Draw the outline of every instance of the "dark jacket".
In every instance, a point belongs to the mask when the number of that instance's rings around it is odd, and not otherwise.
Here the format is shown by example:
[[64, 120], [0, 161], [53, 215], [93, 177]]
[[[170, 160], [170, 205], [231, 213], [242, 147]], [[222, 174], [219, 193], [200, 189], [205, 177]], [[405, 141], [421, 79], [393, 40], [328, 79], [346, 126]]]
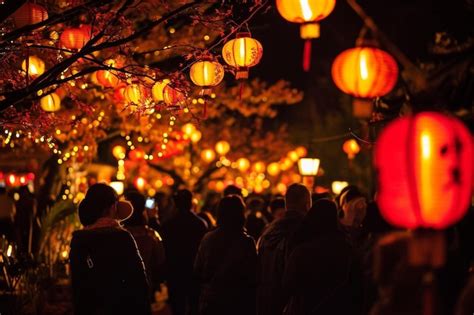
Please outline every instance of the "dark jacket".
[[71, 242], [70, 261], [73, 293], [74, 311], [75, 315], [86, 314], [151, 314], [150, 305], [148, 297], [148, 285], [142, 260], [138, 252], [135, 242], [129, 232], [119, 227], [107, 227], [88, 230], [75, 231]]
[[359, 263], [350, 246], [346, 241], [343, 234], [338, 232], [325, 235], [296, 247], [289, 258], [283, 277], [283, 289], [289, 298], [284, 314], [295, 315], [307, 315], [316, 314], [320, 315], [331, 314], [361, 314], [362, 296], [362, 275]]
[[256, 272], [256, 250], [254, 240], [242, 230], [236, 229], [227, 229], [223, 227], [218, 228], [206, 234], [201, 243], [194, 266], [195, 277], [199, 281], [200, 285], [199, 313], [205, 315], [223, 314], [248, 315], [255, 314]]
[[165, 252], [161, 237], [155, 230], [143, 225], [136, 226], [127, 226], [126, 228], [132, 235], [135, 240], [144, 264], [149, 283], [152, 291], [160, 289], [160, 284], [164, 281], [165, 273]]
[[257, 301], [257, 313], [260, 315], [271, 315], [280, 314], [285, 306], [284, 295], [282, 289], [282, 277], [291, 249], [289, 241], [293, 234], [300, 225], [303, 220], [303, 214], [296, 211], [287, 211], [282, 219], [273, 222], [266, 228], [258, 242], [258, 278]]

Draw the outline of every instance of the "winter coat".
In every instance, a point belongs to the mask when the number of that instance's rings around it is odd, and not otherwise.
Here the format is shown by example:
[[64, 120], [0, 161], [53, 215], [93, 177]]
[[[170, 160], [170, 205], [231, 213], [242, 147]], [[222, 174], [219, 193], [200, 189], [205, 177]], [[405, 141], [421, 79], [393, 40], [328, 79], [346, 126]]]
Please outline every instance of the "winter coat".
[[241, 229], [227, 229], [223, 227], [218, 228], [206, 234], [201, 243], [194, 266], [195, 277], [200, 284], [199, 313], [203, 315], [219, 315], [223, 314], [232, 315], [250, 315], [255, 314], [256, 270], [256, 250], [254, 240]]
[[338, 231], [314, 239], [296, 247], [290, 256], [283, 277], [283, 290], [289, 297], [284, 313], [290, 315], [307, 315], [316, 314], [320, 315], [331, 314], [361, 314], [362, 302], [362, 272], [356, 256], [342, 234]]
[[298, 228], [303, 220], [303, 214], [296, 211], [287, 211], [282, 219], [273, 222], [266, 228], [258, 242], [258, 267], [257, 312], [258, 315], [270, 315], [281, 314], [285, 305], [284, 296], [282, 289], [282, 278], [286, 263], [291, 250], [291, 246], [289, 242], [293, 234]]
[[152, 291], [160, 289], [160, 284], [164, 281], [165, 273], [165, 252], [161, 237], [157, 232], [144, 225], [139, 225], [137, 226], [127, 226], [126, 228], [132, 235], [135, 240], [141, 256], [143, 260], [150, 287]]
[[88, 314], [151, 314], [148, 296], [148, 285], [143, 263], [134, 240], [130, 233], [119, 227], [104, 227], [87, 230], [82, 230], [74, 232], [71, 244], [70, 256], [74, 309], [75, 315]]

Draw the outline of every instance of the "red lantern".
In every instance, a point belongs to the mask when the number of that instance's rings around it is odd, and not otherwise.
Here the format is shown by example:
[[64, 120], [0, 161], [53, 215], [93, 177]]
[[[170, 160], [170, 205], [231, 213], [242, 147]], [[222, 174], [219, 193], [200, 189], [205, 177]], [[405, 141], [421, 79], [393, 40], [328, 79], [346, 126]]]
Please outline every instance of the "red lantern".
[[178, 106], [182, 104], [185, 100], [186, 98], [183, 92], [180, 91], [172, 87], [168, 84], [169, 85], [166, 85], [163, 91], [163, 98], [165, 103], [169, 106]]
[[[398, 74], [398, 67], [396, 62], [392, 56], [383, 50], [374, 47], [364, 46], [348, 49], [337, 56], [332, 66], [332, 76], [336, 86], [344, 92], [358, 98], [354, 105], [354, 116], [363, 118], [370, 117], [372, 110], [372, 102], [366, 100], [383, 96], [391, 91], [397, 82]], [[365, 98], [365, 102], [360, 100]]]
[[12, 15], [16, 26], [19, 28], [28, 25], [36, 24], [48, 19], [48, 14], [45, 8], [39, 5], [27, 2], [23, 5], [16, 11]]
[[407, 228], [431, 228], [442, 229], [454, 223], [463, 217], [470, 203], [473, 184], [473, 138], [461, 122], [453, 118], [432, 112], [424, 112], [411, 117], [400, 118], [389, 125], [381, 134], [376, 144], [375, 151], [375, 165], [378, 175], [379, 191], [377, 197], [377, 202], [385, 219], [394, 225]]
[[60, 42], [62, 46], [68, 49], [75, 49], [80, 50], [90, 39], [90, 28], [82, 27], [77, 28], [69, 28], [64, 30], [60, 37]]

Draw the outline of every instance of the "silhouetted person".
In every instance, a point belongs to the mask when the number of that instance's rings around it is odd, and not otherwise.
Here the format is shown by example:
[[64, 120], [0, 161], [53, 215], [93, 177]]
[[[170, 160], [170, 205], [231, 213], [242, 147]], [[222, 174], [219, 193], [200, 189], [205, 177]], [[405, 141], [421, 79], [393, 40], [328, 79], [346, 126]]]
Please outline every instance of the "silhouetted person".
[[223, 194], [224, 196], [235, 195], [241, 196], [242, 198], [242, 189], [234, 185], [229, 185], [224, 189]]
[[194, 266], [194, 272], [200, 284], [199, 314], [204, 315], [250, 315], [255, 314], [256, 272], [256, 250], [254, 241], [244, 230], [244, 214], [245, 206], [241, 198], [235, 194], [223, 198], [218, 207], [218, 224], [216, 229], [206, 234], [201, 243]]
[[322, 314], [361, 314], [362, 298], [362, 274], [355, 255], [345, 237], [338, 229], [336, 204], [328, 199], [320, 199], [314, 204], [305, 217], [299, 229], [295, 232], [293, 240], [295, 247], [288, 260], [283, 277], [283, 288], [289, 299], [284, 313], [290, 315]]
[[86, 314], [150, 314], [151, 310], [148, 296], [149, 290], [143, 263], [134, 240], [130, 233], [121, 227], [116, 218], [124, 202], [119, 202], [115, 191], [110, 187], [104, 184], [95, 184], [89, 188], [84, 199], [79, 206], [79, 218], [85, 229], [74, 232], [71, 242], [70, 261], [73, 293], [74, 313], [79, 315]]
[[266, 218], [263, 213], [265, 204], [263, 200], [259, 197], [253, 197], [248, 203], [248, 211], [246, 217], [245, 227], [247, 231], [247, 233], [255, 239], [258, 240], [262, 233], [268, 222]]
[[273, 217], [273, 221], [276, 221], [283, 218], [285, 214], [286, 211], [285, 206], [285, 202], [284, 198], [276, 198], [271, 201], [269, 206], [271, 213]]
[[161, 237], [158, 232], [150, 228], [146, 225], [145, 210], [145, 197], [137, 191], [132, 191], [125, 193], [126, 200], [130, 201], [133, 207], [133, 213], [130, 218], [124, 221], [125, 228], [130, 232], [135, 240], [141, 256], [143, 260], [150, 288], [150, 298], [154, 298], [153, 291], [160, 290], [160, 284], [164, 281], [165, 271], [165, 252]]
[[15, 204], [12, 198], [11, 198], [7, 194], [5, 187], [0, 187], [0, 235], [5, 235], [6, 239], [11, 242], [15, 241], [14, 224], [14, 220], [16, 211]]
[[37, 240], [33, 238], [33, 233], [37, 231], [37, 226], [35, 225], [36, 211], [36, 200], [33, 194], [29, 190], [28, 186], [21, 186], [19, 189], [19, 198], [16, 204], [16, 209], [15, 224], [17, 233], [18, 243], [21, 252], [27, 253], [31, 253], [33, 251], [33, 247], [37, 245], [32, 242]]
[[174, 200], [177, 210], [177, 214], [168, 221], [163, 224], [163, 240], [165, 247], [167, 262], [168, 278], [169, 300], [174, 315], [179, 315], [184, 314], [189, 310], [195, 310], [197, 303], [197, 290], [196, 285], [193, 281], [193, 266], [195, 258], [201, 239], [207, 231], [207, 223], [192, 212], [192, 193], [188, 190], [183, 189], [178, 191], [174, 196]]
[[267, 315], [281, 314], [285, 305], [284, 296], [282, 289], [282, 277], [291, 249], [289, 245], [289, 241], [293, 234], [300, 225], [304, 216], [311, 206], [311, 199], [309, 190], [303, 185], [299, 184], [293, 184], [289, 186], [285, 196], [286, 212], [283, 218], [273, 222], [266, 228], [257, 244], [259, 264], [258, 269], [257, 310], [259, 315]]

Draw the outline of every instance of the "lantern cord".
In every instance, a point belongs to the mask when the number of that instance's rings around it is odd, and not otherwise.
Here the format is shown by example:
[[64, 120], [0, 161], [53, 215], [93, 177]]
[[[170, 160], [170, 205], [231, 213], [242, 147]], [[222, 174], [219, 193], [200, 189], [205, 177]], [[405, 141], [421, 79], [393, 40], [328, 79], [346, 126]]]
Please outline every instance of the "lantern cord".
[[363, 144], [372, 145], [376, 143], [374, 142], [368, 141], [358, 136], [355, 132], [350, 129], [348, 130], [350, 130], [349, 134], [351, 135], [360, 142], [365, 143]]
[[303, 59], [303, 69], [306, 73], [307, 72], [310, 70], [311, 62], [311, 41], [310, 39], [306, 39], [304, 44]]

